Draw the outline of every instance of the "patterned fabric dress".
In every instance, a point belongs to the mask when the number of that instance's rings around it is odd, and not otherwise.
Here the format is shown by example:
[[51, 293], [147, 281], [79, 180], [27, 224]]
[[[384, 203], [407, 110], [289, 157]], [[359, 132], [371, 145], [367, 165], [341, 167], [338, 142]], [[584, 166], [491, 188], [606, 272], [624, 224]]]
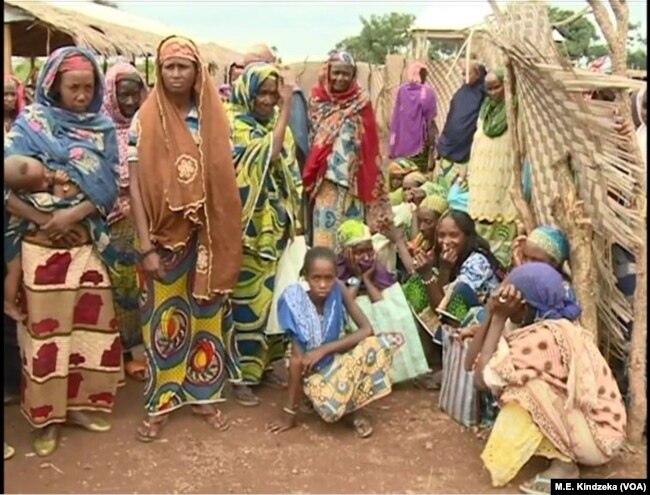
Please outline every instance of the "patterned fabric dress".
[[[21, 253], [27, 316], [26, 325], [19, 325], [18, 336], [23, 366], [22, 377], [21, 410], [28, 421], [35, 429], [65, 422], [68, 411], [108, 412], [112, 410], [121, 373], [122, 348], [115, 318], [109, 273], [98, 248], [110, 246], [108, 236], [92, 236], [99, 231], [105, 232], [105, 216], [92, 215], [84, 225], [98, 227], [89, 231], [95, 243], [71, 248], [42, 247], [28, 233], [32, 228], [12, 230], [12, 241], [7, 243], [9, 232], [5, 231], [5, 257]], [[106, 215], [117, 197], [116, 183], [117, 143], [112, 121], [100, 113], [104, 87], [100, 69], [91, 53], [75, 47], [64, 47], [54, 52], [48, 59], [39, 76], [35, 102], [19, 116], [5, 141], [4, 156], [19, 155], [37, 157], [50, 170], [65, 170], [82, 192], [81, 196], [91, 201], [102, 215]], [[61, 108], [52, 97], [51, 88], [61, 65], [67, 57], [81, 55], [92, 63], [96, 79], [95, 93], [84, 119]], [[65, 200], [58, 207], [65, 207]]]
[[[166, 276], [161, 280], [139, 276], [140, 298], [140, 313], [147, 365], [148, 380], [145, 387], [145, 409], [149, 415], [165, 414], [185, 405], [204, 405], [224, 400], [222, 394], [226, 381], [240, 381], [241, 377], [234, 335], [234, 327], [230, 300], [199, 301], [192, 294], [195, 273], [198, 262], [197, 240], [195, 236], [184, 248], [175, 252], [159, 249]], [[129, 162], [138, 162], [138, 143], [141, 130], [138, 114], [133, 119], [129, 140]], [[185, 122], [196, 142], [199, 137], [199, 114], [194, 106], [187, 115]]]
[[278, 263], [289, 242], [296, 234], [302, 194], [302, 187], [299, 166], [296, 158], [294, 141], [290, 129], [286, 128], [283, 148], [279, 158], [271, 163], [270, 158], [274, 130], [278, 116], [274, 115], [268, 122], [262, 123], [253, 117], [254, 96], [263, 82], [270, 77], [279, 78], [279, 74], [273, 66], [264, 64], [249, 65], [234, 85], [229, 113], [233, 135], [234, 149], [233, 155], [242, 205], [244, 256], [238, 284], [233, 293], [234, 318], [238, 351], [240, 355], [242, 375], [245, 384], [254, 385], [260, 382], [264, 372], [270, 369], [273, 363], [285, 356], [285, 346], [282, 336], [269, 336], [265, 334], [274, 291]]
[[512, 160], [508, 131], [497, 137], [488, 137], [483, 131], [483, 122], [479, 120], [477, 130], [474, 137], [468, 171], [467, 180], [469, 191], [469, 215], [475, 220], [477, 232], [485, 239], [489, 241], [493, 253], [504, 267], [510, 267], [512, 263], [512, 244], [518, 233], [517, 225], [518, 213], [509, 193], [513, 186]]

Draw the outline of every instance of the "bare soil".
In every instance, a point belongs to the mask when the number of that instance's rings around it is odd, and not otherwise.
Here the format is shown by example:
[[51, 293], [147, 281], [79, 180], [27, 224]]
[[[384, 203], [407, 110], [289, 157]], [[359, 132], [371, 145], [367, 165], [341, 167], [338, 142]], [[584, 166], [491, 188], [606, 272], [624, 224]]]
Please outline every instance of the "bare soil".
[[[361, 440], [345, 425], [327, 425], [313, 415], [302, 417], [300, 427], [280, 435], [266, 434], [265, 425], [277, 416], [283, 393], [267, 389], [261, 390], [262, 406], [255, 408], [242, 408], [232, 401], [225, 403], [222, 408], [234, 424], [226, 433], [216, 433], [206, 424], [186, 411], [177, 412], [164, 430], [163, 440], [144, 445], [135, 439], [135, 430], [143, 415], [141, 385], [130, 381], [120, 393], [113, 416], [114, 428], [110, 433], [96, 434], [65, 427], [60, 449], [49, 459], [38, 458], [31, 451], [31, 434], [16, 405], [5, 409], [5, 439], [18, 450], [16, 456], [5, 464], [4, 493], [517, 493], [519, 485], [545, 467], [543, 460], [533, 460], [508, 487], [494, 489], [479, 457], [483, 443], [474, 433], [458, 425], [437, 409], [437, 395], [408, 386], [398, 387], [389, 397], [370, 406], [368, 410], [374, 421], [375, 433], [370, 439]], [[582, 471], [585, 477], [630, 478], [646, 477], [646, 448], [635, 455], [623, 454], [607, 466]]]

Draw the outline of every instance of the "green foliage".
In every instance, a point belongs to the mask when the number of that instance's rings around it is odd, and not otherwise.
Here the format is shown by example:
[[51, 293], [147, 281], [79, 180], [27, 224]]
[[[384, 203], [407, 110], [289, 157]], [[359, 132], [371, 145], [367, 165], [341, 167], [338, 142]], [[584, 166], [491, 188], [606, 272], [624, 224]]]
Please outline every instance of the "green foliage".
[[362, 29], [359, 35], [346, 38], [336, 45], [336, 49], [345, 49], [353, 55], [357, 61], [378, 64], [383, 64], [389, 54], [404, 53], [411, 40], [409, 32], [415, 18], [413, 14], [393, 13], [380, 16], [373, 15], [368, 19], [361, 17]]
[[[592, 43], [598, 40], [598, 33], [595, 26], [584, 16], [566, 25], [560, 27], [560, 30], [565, 37], [564, 45], [568, 56], [573, 60], [577, 60], [583, 57], [589, 57], [589, 49]], [[549, 7], [549, 16], [551, 23], [556, 23], [564, 20], [574, 15], [574, 11], [553, 7]]]
[[442, 60], [454, 56], [462, 46], [463, 43], [459, 41], [436, 40], [429, 43], [428, 55], [431, 60]]

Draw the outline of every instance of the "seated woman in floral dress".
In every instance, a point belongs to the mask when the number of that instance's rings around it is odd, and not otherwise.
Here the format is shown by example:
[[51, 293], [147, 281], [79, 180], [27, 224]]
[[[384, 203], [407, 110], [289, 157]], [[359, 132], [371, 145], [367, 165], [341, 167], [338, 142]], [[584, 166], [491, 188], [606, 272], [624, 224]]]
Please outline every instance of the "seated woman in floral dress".
[[[276, 434], [296, 427], [299, 402], [303, 392], [320, 418], [329, 423], [334, 423], [346, 416], [359, 437], [366, 438], [372, 434], [373, 429], [369, 419], [356, 412], [369, 404], [388, 395], [391, 391], [390, 371], [394, 349], [399, 343], [398, 336], [380, 335], [375, 337], [371, 324], [352, 296], [337, 279], [337, 255], [326, 247], [314, 247], [307, 253], [302, 271], [308, 285], [295, 284], [288, 287], [280, 298], [278, 306], [279, 324], [292, 340], [289, 368], [288, 402], [282, 409], [280, 419], [268, 425], [268, 430]], [[357, 331], [343, 336], [346, 316], [350, 317], [358, 327]]]

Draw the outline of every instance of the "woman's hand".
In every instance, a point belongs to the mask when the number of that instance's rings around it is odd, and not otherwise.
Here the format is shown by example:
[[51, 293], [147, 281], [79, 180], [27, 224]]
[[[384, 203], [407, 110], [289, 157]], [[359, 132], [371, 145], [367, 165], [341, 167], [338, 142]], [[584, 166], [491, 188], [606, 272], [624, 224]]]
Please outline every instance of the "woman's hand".
[[448, 248], [443, 248], [441, 252], [440, 259], [442, 267], [449, 269], [454, 267], [458, 260], [458, 254], [455, 250]]
[[302, 366], [303, 366], [302, 371], [303, 377], [309, 374], [313, 371], [314, 367], [325, 355], [321, 348], [317, 348], [303, 355]]
[[277, 434], [282, 433], [291, 429], [295, 427], [297, 422], [295, 414], [290, 414], [283, 411], [281, 416], [279, 419], [268, 424], [266, 428], [267, 432]]
[[373, 262], [372, 266], [367, 270], [363, 272], [361, 277], [364, 282], [368, 281], [372, 282], [374, 278], [374, 276], [376, 272], [376, 262]]
[[281, 100], [284, 105], [290, 105], [291, 103], [295, 85], [288, 80], [284, 79], [280, 85], [279, 91], [279, 95]]
[[472, 325], [467, 327], [460, 330], [456, 335], [457, 340], [463, 341], [469, 338], [473, 338], [477, 331], [480, 329], [481, 325]]
[[154, 278], [158, 280], [162, 280], [165, 274], [162, 262], [160, 255], [154, 251], [147, 254], [142, 260], [142, 267], [145, 273], [149, 276]]
[[433, 266], [433, 254], [423, 251], [419, 251], [415, 256], [413, 262], [413, 266], [416, 271], [424, 278], [430, 278], [432, 274]]
[[523, 265], [523, 247], [527, 239], [527, 236], [523, 235], [517, 237], [513, 243], [512, 247], [512, 251], [513, 265], [516, 267]]
[[54, 211], [50, 219], [41, 229], [46, 232], [51, 240], [55, 241], [61, 239], [73, 230], [78, 220], [70, 208], [64, 209]]
[[403, 237], [403, 230], [396, 226], [391, 222], [384, 225], [383, 224], [381, 233], [394, 244], [397, 244]]
[[490, 309], [493, 314], [506, 318], [510, 318], [511, 317], [521, 310], [525, 303], [523, 296], [513, 285], [507, 284], [498, 289], [494, 295], [491, 302]]

